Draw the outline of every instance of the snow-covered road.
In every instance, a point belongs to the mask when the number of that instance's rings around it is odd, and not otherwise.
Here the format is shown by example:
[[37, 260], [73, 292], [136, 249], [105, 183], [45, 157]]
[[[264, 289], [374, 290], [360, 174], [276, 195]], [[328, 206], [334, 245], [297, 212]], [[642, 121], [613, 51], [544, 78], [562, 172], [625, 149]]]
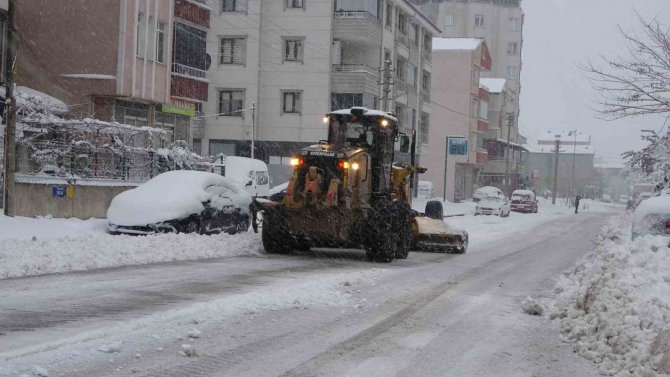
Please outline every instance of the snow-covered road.
[[495, 242], [475, 244], [466, 255], [412, 253], [407, 260], [385, 265], [367, 263], [363, 251], [329, 250], [285, 256], [250, 255], [200, 261], [172, 263], [0, 280], [0, 376], [40, 375], [67, 376], [340, 376], [438, 375], [443, 376], [597, 376], [596, 366], [577, 356], [559, 340], [558, 324], [544, 317], [530, 316], [522, 312], [521, 301], [527, 296], [540, 297], [550, 295], [557, 276], [590, 250], [606, 215], [589, 213], [576, 216], [563, 216], [531, 229], [521, 230]]

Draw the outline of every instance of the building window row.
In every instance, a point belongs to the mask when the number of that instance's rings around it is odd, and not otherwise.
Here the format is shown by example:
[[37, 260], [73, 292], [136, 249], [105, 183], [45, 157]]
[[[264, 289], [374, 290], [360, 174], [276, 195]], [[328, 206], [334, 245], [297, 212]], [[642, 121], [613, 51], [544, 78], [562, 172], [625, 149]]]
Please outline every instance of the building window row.
[[[245, 107], [245, 97], [246, 91], [243, 89], [220, 89], [218, 92], [218, 104], [217, 115], [229, 117], [244, 117]], [[280, 90], [281, 104], [281, 114], [299, 114], [302, 110], [302, 90], [286, 89], [288, 90]]]
[[[521, 31], [521, 20], [515, 17], [511, 17], [508, 21], [508, 30], [518, 32], [516, 31]], [[454, 13], [450, 12], [446, 12], [443, 19], [445, 27], [451, 27], [455, 26], [456, 22], [456, 17]], [[474, 21], [474, 26], [477, 28], [485, 28], [485, 16], [480, 14], [475, 16]]]
[[[246, 65], [247, 38], [243, 36], [220, 37], [219, 46], [219, 57], [218, 61], [220, 65]], [[283, 61], [291, 61], [300, 62], [304, 61], [304, 53], [305, 37], [282, 37], [283, 51]]]

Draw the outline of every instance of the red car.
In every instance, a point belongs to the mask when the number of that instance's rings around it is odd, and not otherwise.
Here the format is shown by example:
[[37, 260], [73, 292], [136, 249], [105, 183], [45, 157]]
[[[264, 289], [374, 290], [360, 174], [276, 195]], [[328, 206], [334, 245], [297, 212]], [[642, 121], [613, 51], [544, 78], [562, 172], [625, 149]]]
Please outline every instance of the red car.
[[534, 192], [529, 190], [516, 190], [512, 193], [511, 202], [511, 210], [515, 212], [532, 213], [538, 213], [538, 203]]

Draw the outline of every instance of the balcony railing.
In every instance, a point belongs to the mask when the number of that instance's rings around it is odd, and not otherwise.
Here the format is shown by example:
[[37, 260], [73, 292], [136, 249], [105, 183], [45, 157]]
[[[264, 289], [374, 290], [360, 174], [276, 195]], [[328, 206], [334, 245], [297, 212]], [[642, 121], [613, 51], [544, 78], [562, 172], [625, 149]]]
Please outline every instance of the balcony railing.
[[367, 11], [347, 11], [341, 10], [336, 12], [335, 10], [334, 17], [340, 19], [367, 19], [375, 22], [380, 23], [379, 18], [373, 14]]
[[206, 79], [206, 71], [181, 64], [177, 63], [172, 63], [172, 72], [177, 74], [191, 77], [201, 79]]
[[334, 64], [333, 67], [333, 72], [352, 73], [362, 73], [369, 74], [375, 77], [379, 77], [379, 73], [378, 69], [365, 65], [359, 64]]

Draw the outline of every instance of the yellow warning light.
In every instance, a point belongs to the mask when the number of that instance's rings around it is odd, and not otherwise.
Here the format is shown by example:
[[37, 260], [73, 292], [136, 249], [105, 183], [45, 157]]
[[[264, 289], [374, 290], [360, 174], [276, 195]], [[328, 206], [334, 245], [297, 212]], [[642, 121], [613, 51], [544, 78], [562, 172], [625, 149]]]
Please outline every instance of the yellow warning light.
[[300, 159], [296, 158], [292, 158], [290, 161], [291, 166], [295, 166], [294, 167], [299, 165], [300, 163]]
[[326, 124], [329, 122], [329, 118], [328, 116], [324, 116], [323, 119], [323, 123]]

